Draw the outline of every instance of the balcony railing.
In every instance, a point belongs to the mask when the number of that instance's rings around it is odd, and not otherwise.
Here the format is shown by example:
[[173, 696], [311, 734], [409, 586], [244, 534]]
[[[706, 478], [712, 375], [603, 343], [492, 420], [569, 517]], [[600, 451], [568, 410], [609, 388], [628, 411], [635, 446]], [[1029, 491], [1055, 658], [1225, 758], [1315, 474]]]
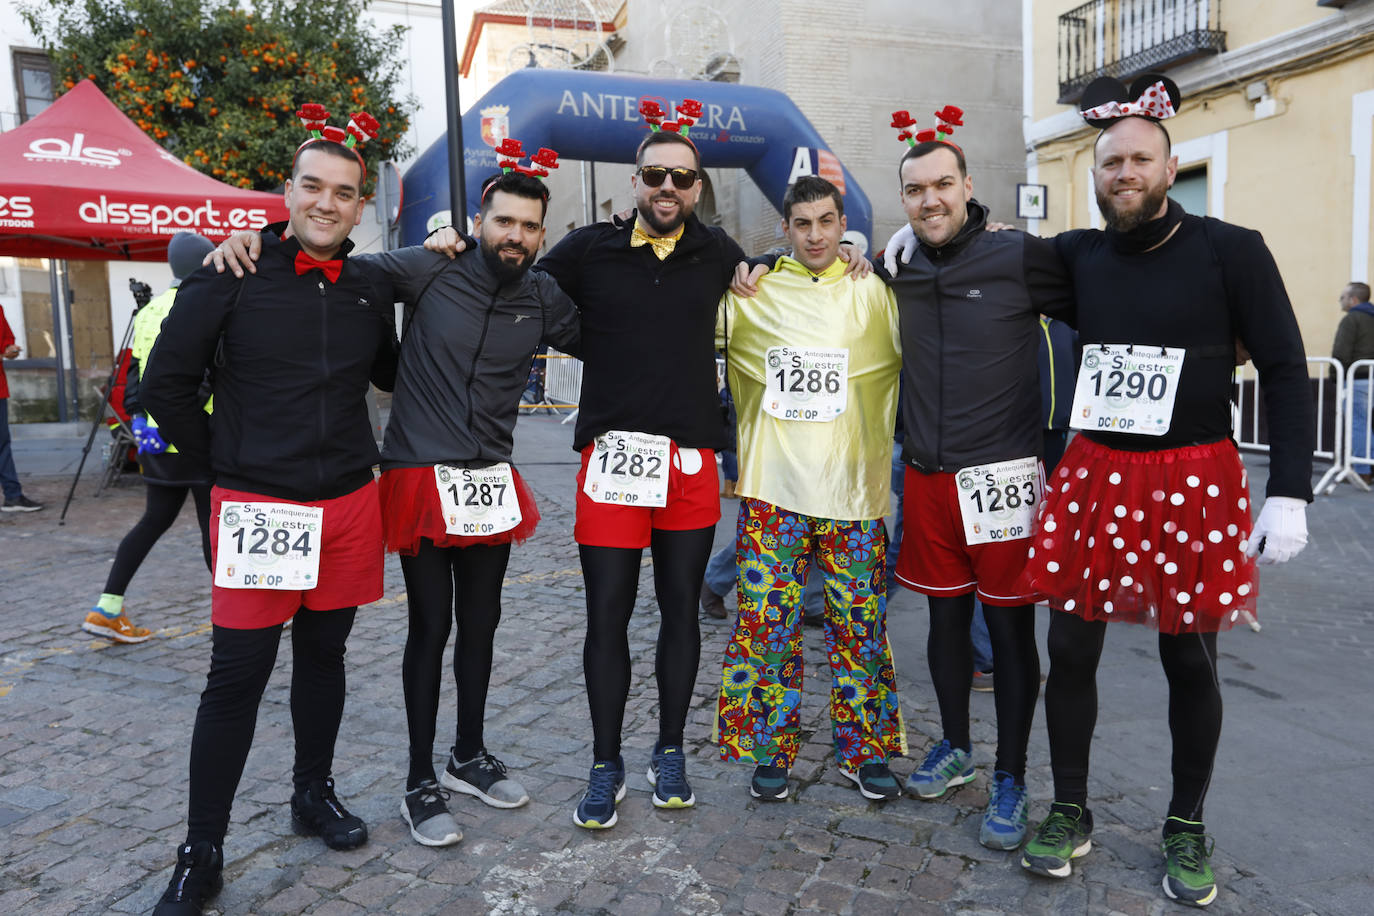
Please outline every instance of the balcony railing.
[[1220, 21], [1221, 0], [1092, 0], [1059, 17], [1059, 103], [1077, 102], [1085, 86], [1098, 76], [1112, 76], [1127, 81], [1140, 73], [1166, 68], [1203, 55], [1224, 52], [1226, 35]]

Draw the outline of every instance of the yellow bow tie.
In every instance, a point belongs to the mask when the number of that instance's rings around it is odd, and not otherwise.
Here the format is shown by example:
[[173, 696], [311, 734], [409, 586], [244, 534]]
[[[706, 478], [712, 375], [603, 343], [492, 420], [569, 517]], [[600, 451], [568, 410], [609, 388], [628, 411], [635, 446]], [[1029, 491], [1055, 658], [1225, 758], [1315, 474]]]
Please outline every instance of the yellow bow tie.
[[681, 238], [684, 227], [680, 226], [675, 234], [670, 237], [653, 237], [644, 232], [637, 223], [633, 229], [630, 245], [632, 248], [641, 247], [647, 244], [651, 246], [656, 256], [660, 261], [665, 260], [674, 249], [677, 241]]

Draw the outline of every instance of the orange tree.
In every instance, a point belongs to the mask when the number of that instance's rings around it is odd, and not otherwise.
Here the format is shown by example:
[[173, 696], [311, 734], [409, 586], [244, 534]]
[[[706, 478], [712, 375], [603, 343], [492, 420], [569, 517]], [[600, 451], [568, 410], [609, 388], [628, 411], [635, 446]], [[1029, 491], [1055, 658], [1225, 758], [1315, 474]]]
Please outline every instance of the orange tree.
[[397, 97], [401, 79], [403, 28], [378, 30], [361, 19], [366, 0], [266, 0], [245, 11], [236, 0], [35, 0], [20, 9], [54, 61], [59, 81], [66, 89], [89, 77], [123, 111], [162, 146], [193, 167], [231, 185], [262, 190], [276, 190], [288, 176], [294, 149], [309, 135], [294, 114], [306, 102], [322, 103], [332, 114], [330, 123], [343, 127], [353, 112], [367, 110], [380, 124], [378, 135], [362, 149], [371, 180], [378, 161], [406, 154], [405, 134], [415, 102]]

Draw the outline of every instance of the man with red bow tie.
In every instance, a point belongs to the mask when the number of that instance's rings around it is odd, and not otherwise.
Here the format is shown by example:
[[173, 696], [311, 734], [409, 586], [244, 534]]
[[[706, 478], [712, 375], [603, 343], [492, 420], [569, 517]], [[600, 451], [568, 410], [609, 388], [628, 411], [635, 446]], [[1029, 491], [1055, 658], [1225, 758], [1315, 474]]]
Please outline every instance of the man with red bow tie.
[[[289, 222], [268, 227], [258, 271], [241, 279], [202, 268], [184, 281], [143, 376], [144, 405], [180, 452], [208, 461], [215, 474], [211, 529], [215, 574], [211, 665], [191, 740], [188, 830], [171, 883], [155, 913], [197, 915], [222, 884], [223, 848], [232, 802], [253, 736], [258, 705], [273, 667], [283, 626], [293, 616], [291, 706], [296, 738], [291, 811], [297, 830], [319, 835], [330, 848], [349, 850], [367, 841], [367, 828], [335, 798], [331, 767], [345, 696], [344, 648], [358, 606], [382, 598], [383, 548], [377, 489], [372, 469], [379, 459], [365, 400], [369, 382], [390, 391], [396, 374], [397, 352], [391, 291], [349, 256], [348, 233], [362, 218], [365, 172], [360, 155], [340, 142], [321, 138], [302, 145], [285, 189]], [[198, 391], [207, 369], [212, 373], [216, 409], [212, 418], [201, 411]]]

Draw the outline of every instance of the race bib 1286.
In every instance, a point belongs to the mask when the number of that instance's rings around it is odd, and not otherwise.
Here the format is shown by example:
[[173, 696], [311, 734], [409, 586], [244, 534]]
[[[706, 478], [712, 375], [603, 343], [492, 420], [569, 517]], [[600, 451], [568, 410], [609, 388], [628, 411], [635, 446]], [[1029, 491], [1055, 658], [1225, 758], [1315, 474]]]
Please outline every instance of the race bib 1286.
[[830, 422], [846, 410], [847, 398], [849, 352], [847, 348], [825, 348], [780, 346], [769, 348], [765, 354], [765, 392], [762, 409], [770, 415], [785, 420], [811, 422]]

